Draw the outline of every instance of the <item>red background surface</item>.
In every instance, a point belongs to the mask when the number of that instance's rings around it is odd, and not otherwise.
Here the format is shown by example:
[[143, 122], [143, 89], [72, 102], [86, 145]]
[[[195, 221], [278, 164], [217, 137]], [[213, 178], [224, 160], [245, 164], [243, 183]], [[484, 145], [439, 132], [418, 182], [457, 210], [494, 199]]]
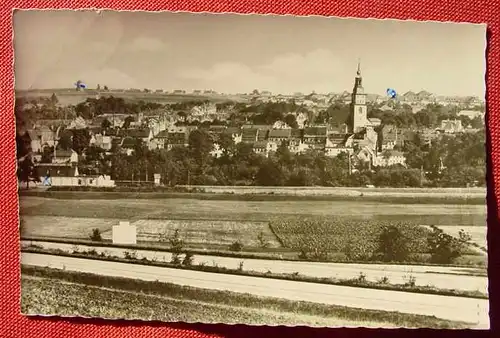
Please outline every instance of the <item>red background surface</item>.
[[[498, 213], [496, 201], [500, 191], [494, 187], [494, 178], [500, 178], [500, 111], [500, 0], [429, 0], [415, 1], [365, 0], [329, 1], [271, 0], [218, 0], [178, 1], [174, 0], [126, 1], [115, 0], [87, 1], [34, 1], [4, 0], [0, 7], [0, 136], [0, 181], [1, 215], [0, 274], [1, 278], [0, 301], [0, 337], [38, 337], [49, 338], [92, 337], [133, 338], [174, 337], [180, 338], [201, 337], [274, 337], [278, 336], [335, 337], [398, 337], [404, 335], [410, 337], [422, 337], [430, 334], [442, 337], [458, 336], [463, 337], [500, 337], [495, 324], [499, 295], [492, 286], [497, 284], [499, 267], [498, 260]], [[129, 10], [162, 10], [283, 14], [386, 18], [488, 23], [487, 88], [487, 108], [489, 169], [488, 186], [488, 228], [489, 266], [492, 331], [441, 331], [419, 330], [317, 329], [306, 328], [229, 326], [223, 325], [191, 325], [180, 323], [172, 324], [128, 321], [110, 321], [85, 319], [27, 318], [20, 315], [19, 241], [18, 232], [18, 202], [15, 172], [15, 129], [13, 109], [14, 97], [12, 12], [12, 8], [103, 8]], [[382, 41], [381, 48], [390, 48], [398, 46], [384, 46]]]

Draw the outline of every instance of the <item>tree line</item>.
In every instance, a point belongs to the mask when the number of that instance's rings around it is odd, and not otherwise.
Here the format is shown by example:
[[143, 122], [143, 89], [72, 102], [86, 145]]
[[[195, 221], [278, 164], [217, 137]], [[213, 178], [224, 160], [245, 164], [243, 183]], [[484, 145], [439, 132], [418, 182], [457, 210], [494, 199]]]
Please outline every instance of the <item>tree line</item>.
[[[320, 151], [309, 151], [299, 154], [293, 154], [289, 150], [285, 141], [267, 157], [254, 153], [252, 144], [240, 143], [235, 145], [230, 136], [225, 134], [215, 136], [201, 129], [189, 133], [188, 147], [175, 147], [170, 150], [163, 149], [149, 150], [142, 142], [138, 142], [132, 155], [120, 153], [105, 157], [88, 156], [101, 162], [101, 168], [107, 168], [114, 180], [152, 181], [154, 173], [161, 174], [163, 184], [171, 186], [180, 185], [246, 185], [269, 186], [359, 186], [373, 185], [384, 187], [448, 187], [485, 186], [485, 162], [484, 135], [477, 133], [445, 138], [431, 147], [410, 143], [405, 147], [408, 166], [372, 167], [362, 163], [356, 163], [356, 159], [351, 158], [351, 165], [358, 169], [350, 171], [348, 154], [343, 153], [335, 157], [329, 157]], [[213, 142], [219, 143], [224, 151], [218, 158], [212, 156]]]

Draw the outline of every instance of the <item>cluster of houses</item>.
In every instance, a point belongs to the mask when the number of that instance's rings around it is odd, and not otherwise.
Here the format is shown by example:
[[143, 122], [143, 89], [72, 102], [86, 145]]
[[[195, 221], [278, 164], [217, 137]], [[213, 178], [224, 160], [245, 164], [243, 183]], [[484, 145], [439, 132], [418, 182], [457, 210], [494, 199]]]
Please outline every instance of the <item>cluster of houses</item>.
[[[472, 109], [484, 106], [484, 99], [475, 96], [461, 97], [455, 97], [436, 95], [423, 90], [416, 93], [412, 91], [400, 94], [393, 98], [386, 95], [370, 94], [365, 94], [366, 102], [377, 106], [383, 111], [392, 111], [397, 103], [409, 105], [414, 114], [424, 109], [430, 104], [437, 104], [443, 106], [449, 106], [451, 105], [460, 106], [467, 109]], [[292, 99], [296, 104], [305, 106], [314, 111], [328, 108], [332, 103], [337, 102], [348, 105], [352, 104], [352, 93], [347, 91], [340, 93], [334, 93], [322, 94], [313, 92], [309, 94], [297, 93], [290, 95], [279, 94], [275, 95], [267, 91], [260, 92], [262, 93], [248, 95], [251, 99], [257, 102], [290, 102]]]
[[[359, 162], [366, 162], [373, 166], [405, 165], [405, 157], [401, 150], [404, 144], [419, 135], [423, 142], [430, 144], [446, 133], [450, 134], [466, 132], [460, 120], [443, 120], [439, 129], [424, 128], [419, 130], [412, 130], [384, 124], [380, 132], [374, 131], [381, 123], [380, 119], [367, 117], [368, 94], [364, 93], [359, 65], [352, 91], [349, 95], [350, 113], [346, 123], [339, 125], [309, 125], [307, 114], [300, 112], [294, 114], [298, 127], [292, 128], [282, 121], [269, 125], [244, 124], [240, 127], [229, 127], [222, 125], [206, 125], [204, 128], [215, 137], [211, 155], [218, 158], [224, 154], [223, 146], [217, 142], [223, 133], [235, 143], [246, 143], [251, 145], [255, 153], [267, 156], [276, 151], [284, 143], [290, 152], [296, 154], [312, 150], [324, 152], [326, 156], [335, 157], [343, 153]], [[35, 126], [30, 132], [33, 155], [43, 185], [96, 186], [114, 186], [115, 182], [108, 176], [97, 173], [91, 174], [79, 172], [80, 155], [73, 151], [59, 150], [57, 145], [62, 133], [72, 129], [88, 129], [90, 136], [89, 144], [98, 147], [109, 153], [116, 152], [132, 155], [139, 141], [151, 150], [156, 149], [165, 149], [170, 150], [176, 147], [187, 147], [190, 133], [199, 127], [184, 124], [180, 126], [177, 122], [188, 122], [196, 120], [201, 122], [227, 119], [229, 113], [218, 111], [213, 103], [205, 103], [190, 109], [184, 116], [170, 112], [160, 111], [151, 113], [146, 116], [141, 112], [124, 128], [124, 123], [129, 116], [120, 114], [101, 115], [88, 122], [79, 117], [66, 126], [51, 127], [44, 125]], [[414, 95], [402, 95], [410, 101], [415, 100], [423, 101], [432, 99], [431, 93], [421, 92]], [[47, 146], [55, 148], [51, 163], [41, 163], [43, 149]], [[311, 95], [306, 99], [316, 102], [331, 98]], [[464, 115], [471, 117], [482, 113], [473, 110], [460, 112]], [[261, 92], [259, 97], [273, 97], [271, 93]], [[109, 120], [109, 127], [103, 127], [104, 119]], [[155, 181], [159, 182], [159, 177], [155, 176]]]

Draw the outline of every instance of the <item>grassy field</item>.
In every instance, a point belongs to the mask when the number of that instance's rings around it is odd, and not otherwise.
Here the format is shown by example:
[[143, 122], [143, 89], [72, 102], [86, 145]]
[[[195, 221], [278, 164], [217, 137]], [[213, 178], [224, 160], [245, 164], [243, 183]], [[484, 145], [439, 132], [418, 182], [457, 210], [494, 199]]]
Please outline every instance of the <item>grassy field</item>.
[[[118, 224], [120, 220], [126, 220], [138, 227], [138, 240], [142, 242], [158, 242], [160, 234], [171, 235], [177, 228], [188, 248], [227, 251], [232, 243], [238, 241], [242, 243], [245, 251], [266, 253], [277, 250], [290, 258], [298, 256], [302, 244], [315, 245], [315, 239], [330, 251], [332, 261], [347, 261], [342, 247], [349, 244], [365, 249], [369, 252], [373, 251], [381, 225], [401, 221], [416, 225], [431, 225], [462, 228], [478, 228], [480, 233], [486, 229], [486, 207], [482, 205], [428, 204], [389, 204], [380, 202], [296, 200], [288, 201], [251, 201], [180, 199], [121, 199], [95, 200], [60, 199], [20, 196], [20, 212], [24, 236], [87, 239], [94, 228], [99, 228], [104, 239], [111, 239], [111, 227]], [[341, 227], [316, 229], [298, 224], [294, 227], [269, 226], [270, 220], [300, 219], [305, 217], [341, 218], [346, 220]], [[421, 227], [415, 227], [409, 236], [420, 243], [413, 252], [425, 254], [424, 244], [426, 233]], [[463, 262], [483, 265], [484, 257], [472, 256]], [[259, 232], [263, 234], [265, 241], [270, 245], [266, 248], [261, 248], [258, 239]], [[425, 262], [428, 257], [421, 256], [416, 261]]]
[[254, 296], [230, 292], [200, 289], [172, 284], [134, 280], [70, 272], [45, 268], [37, 268], [22, 266], [22, 285], [21, 308], [23, 314], [41, 314], [48, 315], [98, 317], [112, 319], [122, 318], [131, 319], [192, 322], [261, 324], [288, 325], [394, 327], [465, 328], [469, 326], [465, 323], [442, 320], [434, 317], [405, 314], [395, 312], [367, 310]]
[[287, 202], [292, 201], [352, 202], [371, 203], [427, 205], [433, 204], [446, 205], [468, 205], [485, 206], [485, 198], [483, 194], [435, 193], [374, 192], [370, 193], [345, 189], [334, 193], [316, 193], [305, 190], [296, 193], [287, 189], [283, 189], [276, 192], [272, 189], [267, 192], [258, 191], [254, 192], [247, 192], [234, 188], [235, 192], [177, 192], [167, 191], [163, 188], [142, 188], [134, 189], [126, 187], [100, 188], [90, 188], [86, 187], [80, 188], [54, 187], [49, 190], [21, 190], [20, 195], [25, 196], [61, 199], [87, 200], [134, 199], [190, 199], [220, 201], [272, 202], [283, 201]]
[[[158, 242], [161, 234], [171, 238], [177, 228], [188, 246], [193, 247], [212, 248], [227, 247], [237, 241], [248, 247], [259, 247], [257, 236], [261, 232], [264, 240], [269, 244], [269, 248], [277, 248], [281, 246], [275, 235], [271, 231], [267, 222], [230, 221], [210, 220], [168, 220], [137, 220], [131, 223], [137, 227], [137, 239], [141, 242]], [[60, 216], [22, 216], [23, 224], [23, 235], [37, 237], [58, 237], [78, 239], [88, 239], [92, 229], [98, 228], [104, 240], [112, 240], [112, 225], [119, 225], [119, 219], [103, 218], [83, 218]]]
[[87, 199], [83, 200], [61, 199], [21, 196], [20, 201], [20, 214], [28, 216], [56, 216], [94, 218], [108, 218], [129, 220], [142, 219], [208, 219], [250, 221], [268, 221], [274, 217], [289, 216], [348, 216], [352, 218], [387, 220], [398, 220], [412, 221], [418, 224], [433, 225], [453, 225], [486, 226], [486, 205], [434, 204], [388, 204], [380, 202], [340, 201], [242, 201], [183, 199], [117, 199], [97, 200]]

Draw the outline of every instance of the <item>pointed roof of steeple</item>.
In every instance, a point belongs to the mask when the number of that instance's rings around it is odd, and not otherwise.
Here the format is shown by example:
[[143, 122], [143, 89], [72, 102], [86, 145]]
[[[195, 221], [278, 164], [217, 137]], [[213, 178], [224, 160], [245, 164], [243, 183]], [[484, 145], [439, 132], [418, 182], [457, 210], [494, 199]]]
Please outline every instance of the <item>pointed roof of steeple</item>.
[[361, 59], [358, 59], [357, 74], [358, 77], [362, 76], [361, 75], [360, 60]]

